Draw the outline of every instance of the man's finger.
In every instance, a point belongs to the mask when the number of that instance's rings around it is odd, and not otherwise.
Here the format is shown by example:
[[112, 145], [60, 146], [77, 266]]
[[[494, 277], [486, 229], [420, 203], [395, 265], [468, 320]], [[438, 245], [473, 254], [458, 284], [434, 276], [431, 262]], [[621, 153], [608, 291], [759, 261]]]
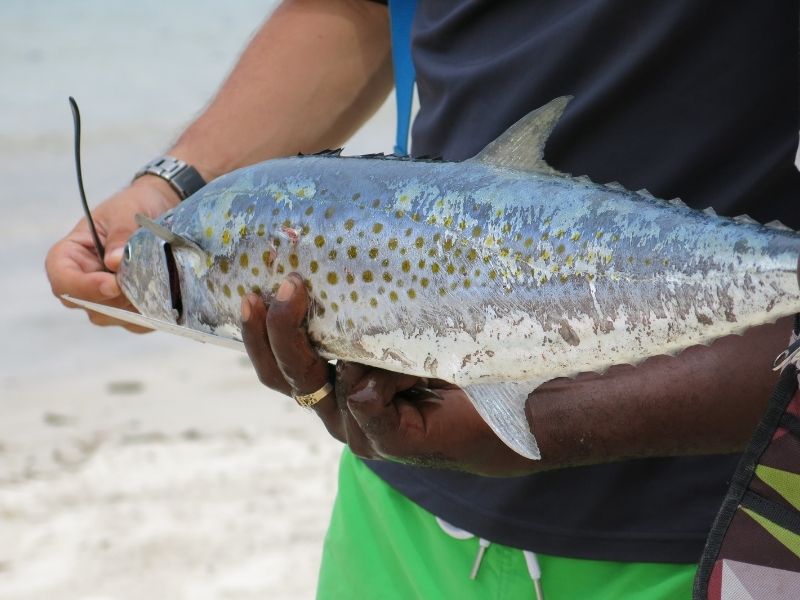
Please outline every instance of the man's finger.
[[[292, 389], [299, 394], [311, 394], [322, 388], [329, 380], [330, 374], [328, 364], [311, 345], [304, 324], [310, 302], [302, 280], [298, 274], [290, 274], [282, 284], [271, 303], [267, 319], [267, 327], [270, 344], [279, 368]], [[332, 393], [312, 407], [323, 420], [327, 428], [335, 435], [341, 429], [339, 414]]]
[[269, 343], [267, 327], [267, 319], [268, 311], [262, 299], [254, 294], [249, 294], [242, 299], [242, 331], [243, 339], [247, 353], [255, 369], [259, 379], [264, 385], [287, 395], [291, 394], [291, 389], [281, 373]]
[[398, 392], [408, 389], [420, 381], [417, 377], [373, 369], [364, 378], [347, 398], [347, 406], [354, 418], [377, 452], [388, 457], [401, 457], [413, 455], [416, 451], [420, 440], [424, 439], [425, 425], [420, 411], [412, 403], [396, 398]]

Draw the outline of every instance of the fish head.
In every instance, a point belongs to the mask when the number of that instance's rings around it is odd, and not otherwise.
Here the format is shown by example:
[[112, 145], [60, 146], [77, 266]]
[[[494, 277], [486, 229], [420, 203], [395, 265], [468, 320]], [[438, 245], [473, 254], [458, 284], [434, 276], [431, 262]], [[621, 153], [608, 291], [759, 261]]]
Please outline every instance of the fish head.
[[125, 296], [139, 312], [150, 317], [177, 324], [179, 318], [179, 308], [176, 303], [180, 296], [175, 297], [172, 288], [178, 283], [175, 277], [174, 260], [170, 244], [161, 239], [145, 228], [136, 231], [129, 239], [124, 247], [122, 260], [117, 275], [118, 282]]

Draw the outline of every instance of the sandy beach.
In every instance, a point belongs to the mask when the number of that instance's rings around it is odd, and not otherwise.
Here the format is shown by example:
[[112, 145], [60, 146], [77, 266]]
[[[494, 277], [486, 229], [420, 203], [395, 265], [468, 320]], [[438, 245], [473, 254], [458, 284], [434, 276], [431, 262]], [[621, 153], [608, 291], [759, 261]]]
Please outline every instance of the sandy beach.
[[[78, 98], [84, 117], [83, 159], [87, 193], [94, 204], [124, 185], [136, 168], [160, 152], [204, 105], [250, 35], [275, 3], [268, 0], [238, 2], [223, 11], [211, 0], [162, 2], [11, 0], [0, 5], [0, 70], [7, 80], [0, 98], [0, 179], [2, 296], [0, 358], [0, 599], [313, 598], [323, 535], [336, 489], [336, 465], [341, 445], [330, 439], [315, 416], [261, 387], [244, 355], [158, 334], [135, 336], [119, 330], [91, 326], [82, 312], [65, 310], [52, 296], [42, 267], [46, 250], [81, 216], [72, 163], [72, 128], [66, 97]], [[346, 147], [347, 154], [390, 150], [394, 115], [390, 102]]]

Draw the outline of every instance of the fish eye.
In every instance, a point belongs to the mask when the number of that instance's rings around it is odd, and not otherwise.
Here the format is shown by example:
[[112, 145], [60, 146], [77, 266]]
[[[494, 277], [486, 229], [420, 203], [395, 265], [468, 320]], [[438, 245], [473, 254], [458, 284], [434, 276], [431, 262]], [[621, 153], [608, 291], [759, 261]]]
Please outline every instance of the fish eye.
[[131, 258], [131, 246], [129, 243], [125, 245], [123, 259], [125, 263], [129, 262]]

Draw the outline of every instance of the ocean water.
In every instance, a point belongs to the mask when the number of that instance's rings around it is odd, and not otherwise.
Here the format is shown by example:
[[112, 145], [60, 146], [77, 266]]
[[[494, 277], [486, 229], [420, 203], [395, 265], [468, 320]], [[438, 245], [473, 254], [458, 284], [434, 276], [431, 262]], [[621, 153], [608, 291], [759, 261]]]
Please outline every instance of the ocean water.
[[[42, 264], [47, 251], [81, 216], [72, 156], [72, 121], [66, 97], [73, 95], [80, 103], [83, 125], [83, 164], [85, 188], [91, 206], [125, 185], [138, 167], [164, 150], [192, 118], [202, 110], [233, 65], [249, 38], [276, 6], [277, 0], [241, 0], [225, 4], [208, 0], [3, 0], [0, 4], [0, 210], [0, 329], [0, 395], [36, 377], [101, 368], [106, 362], [187, 342], [163, 336], [132, 336], [122, 331], [90, 327], [81, 311], [66, 311], [51, 295]], [[393, 110], [390, 101], [347, 145], [351, 153], [391, 151]]]

